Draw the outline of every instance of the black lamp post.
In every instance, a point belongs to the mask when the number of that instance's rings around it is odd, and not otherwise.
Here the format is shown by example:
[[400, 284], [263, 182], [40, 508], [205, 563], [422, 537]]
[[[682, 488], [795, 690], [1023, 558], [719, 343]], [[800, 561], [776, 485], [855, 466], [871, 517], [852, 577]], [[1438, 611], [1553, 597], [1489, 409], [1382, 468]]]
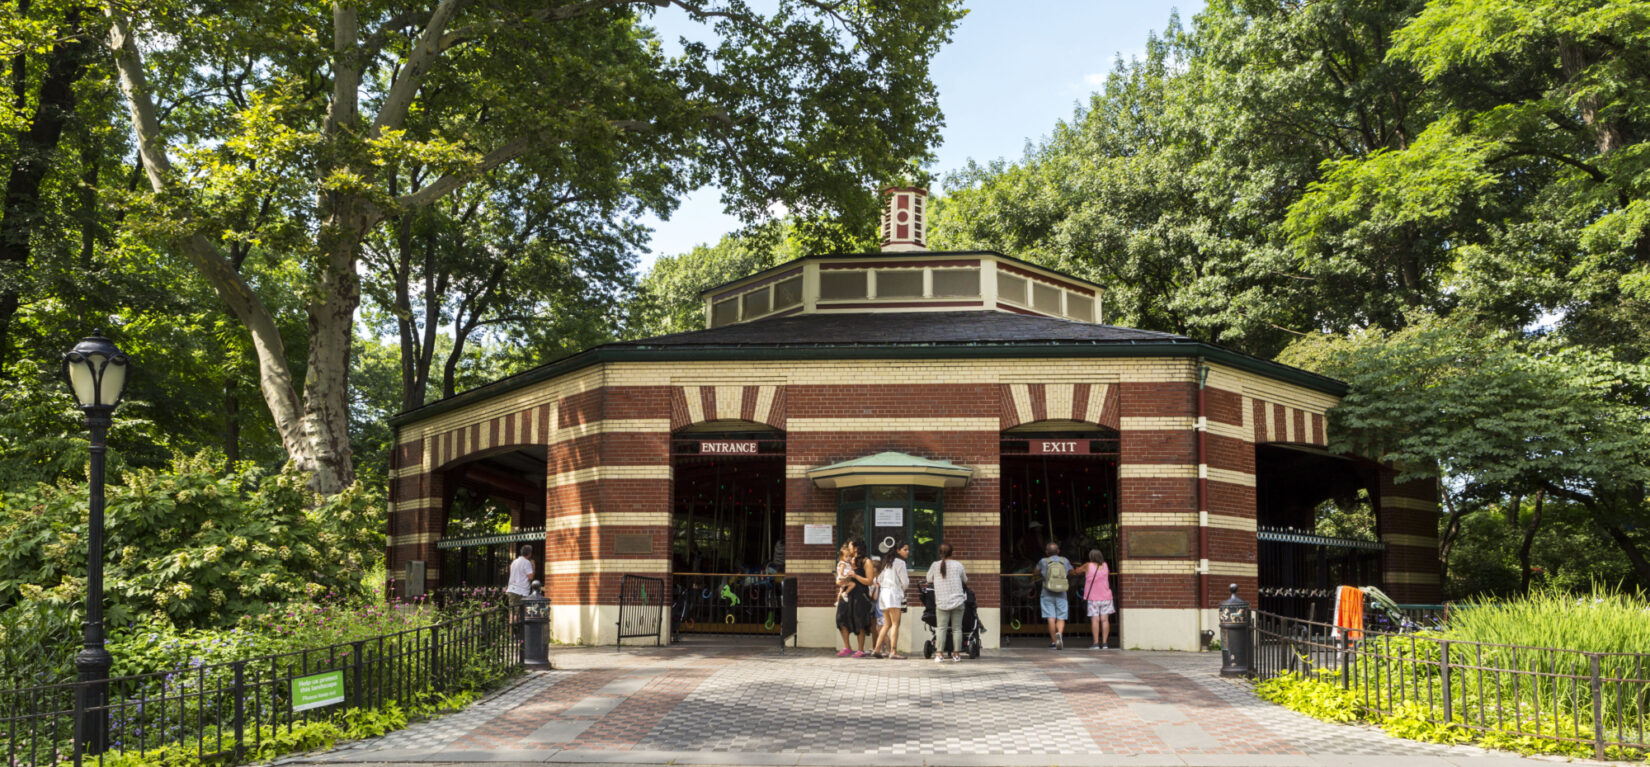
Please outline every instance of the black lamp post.
[[78, 739], [89, 754], [101, 753], [105, 749], [107, 714], [107, 678], [113, 659], [106, 650], [102, 616], [103, 594], [103, 533], [105, 441], [113, 410], [121, 399], [128, 372], [128, 358], [106, 338], [95, 335], [84, 339], [63, 357], [64, 372], [83, 412], [90, 432], [90, 477], [87, 606], [83, 648], [74, 659], [80, 681], [76, 694]]

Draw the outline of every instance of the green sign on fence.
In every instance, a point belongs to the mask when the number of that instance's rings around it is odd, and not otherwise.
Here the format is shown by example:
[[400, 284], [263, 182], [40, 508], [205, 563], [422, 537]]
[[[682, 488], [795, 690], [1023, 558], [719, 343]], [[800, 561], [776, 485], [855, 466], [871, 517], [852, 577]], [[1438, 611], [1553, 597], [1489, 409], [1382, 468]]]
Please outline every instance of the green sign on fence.
[[295, 712], [344, 702], [343, 671], [333, 671], [315, 675], [293, 678], [291, 682], [292, 708]]

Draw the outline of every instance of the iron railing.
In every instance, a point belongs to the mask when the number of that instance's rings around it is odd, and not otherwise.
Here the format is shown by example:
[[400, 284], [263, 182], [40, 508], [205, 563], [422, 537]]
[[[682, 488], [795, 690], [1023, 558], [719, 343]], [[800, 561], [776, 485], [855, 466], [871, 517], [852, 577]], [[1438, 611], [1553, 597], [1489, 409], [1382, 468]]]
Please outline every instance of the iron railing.
[[1259, 612], [1255, 613], [1255, 673], [1263, 680], [1291, 672], [1322, 678], [1354, 692], [1363, 708], [1381, 716], [1420, 710], [1430, 722], [1455, 724], [1472, 730], [1593, 746], [1595, 758], [1604, 759], [1609, 748], [1648, 749], [1646, 730], [1650, 713], [1650, 653], [1602, 653], [1446, 639], [1442, 636], [1374, 630], [1338, 633], [1334, 625]]
[[[102, 765], [104, 755], [118, 752], [140, 756], [167, 748], [191, 751], [197, 759], [232, 763], [258, 754], [266, 741], [303, 723], [324, 718], [343, 708], [377, 708], [393, 702], [408, 708], [447, 690], [480, 688], [516, 673], [521, 667], [520, 645], [510, 637], [508, 608], [500, 606], [436, 624], [324, 647], [177, 670], [107, 679], [105, 703], [84, 710], [77, 708], [79, 682], [0, 691], [0, 737], [10, 766], [23, 767], [89, 762]], [[341, 672], [341, 703], [306, 710], [295, 706], [293, 680], [331, 672]], [[106, 737], [101, 748], [89, 743], [74, 725], [82, 716], [105, 722]]]
[[675, 573], [672, 577], [672, 613], [673, 633], [760, 634], [780, 634], [782, 615], [782, 584], [785, 577], [783, 573]]
[[665, 583], [664, 578], [624, 574], [621, 579], [616, 649], [622, 649], [622, 639], [653, 637], [656, 644], [662, 644], [662, 629], [665, 599]]

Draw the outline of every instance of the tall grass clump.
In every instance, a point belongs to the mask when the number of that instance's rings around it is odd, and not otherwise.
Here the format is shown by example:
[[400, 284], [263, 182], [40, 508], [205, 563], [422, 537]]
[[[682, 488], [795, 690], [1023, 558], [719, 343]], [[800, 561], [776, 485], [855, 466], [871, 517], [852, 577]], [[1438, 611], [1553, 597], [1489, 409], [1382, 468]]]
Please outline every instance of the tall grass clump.
[[1613, 590], [1595, 584], [1590, 595], [1549, 590], [1510, 600], [1472, 602], [1452, 610], [1444, 637], [1453, 640], [1562, 649], [1598, 653], [1650, 653], [1650, 597], [1644, 593]]

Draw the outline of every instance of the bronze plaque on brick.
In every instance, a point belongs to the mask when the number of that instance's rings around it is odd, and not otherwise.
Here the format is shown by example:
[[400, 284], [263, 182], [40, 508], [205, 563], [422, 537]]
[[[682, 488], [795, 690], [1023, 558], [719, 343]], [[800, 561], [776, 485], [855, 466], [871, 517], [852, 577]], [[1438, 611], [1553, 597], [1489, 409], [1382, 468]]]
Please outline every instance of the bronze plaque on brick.
[[1129, 558], [1156, 557], [1173, 558], [1191, 556], [1191, 532], [1182, 530], [1127, 530], [1127, 554]]
[[653, 535], [645, 534], [620, 534], [615, 537], [615, 554], [622, 555], [641, 555], [652, 554], [654, 550]]

